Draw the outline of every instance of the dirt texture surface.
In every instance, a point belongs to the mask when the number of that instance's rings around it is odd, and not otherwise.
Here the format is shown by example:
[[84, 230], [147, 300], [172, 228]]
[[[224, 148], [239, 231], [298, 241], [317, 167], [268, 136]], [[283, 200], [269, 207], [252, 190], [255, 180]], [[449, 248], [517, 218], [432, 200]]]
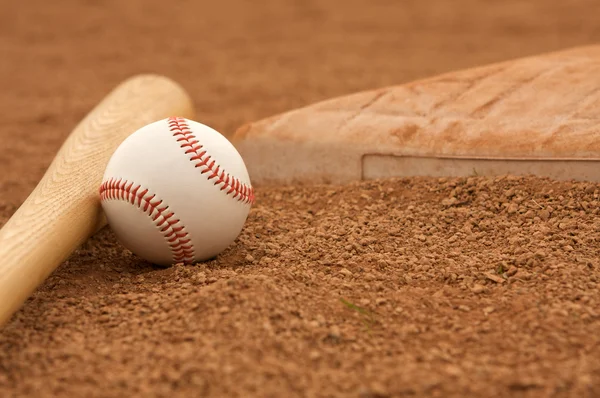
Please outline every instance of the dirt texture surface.
[[[600, 184], [508, 176], [500, 178], [475, 176], [467, 178], [443, 179], [425, 177], [354, 183], [342, 186], [257, 187], [257, 201], [238, 240], [215, 260], [194, 266], [161, 269], [144, 262], [119, 245], [108, 227], [76, 251], [44, 284], [0, 332], [0, 396], [177, 397], [371, 397], [433, 396], [600, 397], [600, 252]], [[258, 3], [233, 0], [219, 2], [79, 1], [48, 2], [34, 1], [5, 3], [0, 18], [0, 226], [9, 218], [35, 186], [71, 129], [116, 84], [135, 73], [156, 72], [171, 76], [190, 91], [199, 110], [197, 119], [229, 135], [241, 124], [338, 95], [401, 83], [447, 71], [600, 41], [598, 1], [523, 1], [483, 2], [471, 0], [395, 1], [313, 1], [269, 0]]]

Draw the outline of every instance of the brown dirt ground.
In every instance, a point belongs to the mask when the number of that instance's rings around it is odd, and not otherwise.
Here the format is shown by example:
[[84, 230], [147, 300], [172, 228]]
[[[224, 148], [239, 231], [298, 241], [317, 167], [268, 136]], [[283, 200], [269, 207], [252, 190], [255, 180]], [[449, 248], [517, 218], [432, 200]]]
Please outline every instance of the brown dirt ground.
[[[103, 230], [59, 268], [0, 333], [0, 396], [170, 397], [181, 396], [307, 397], [494, 396], [529, 397], [600, 396], [600, 251], [599, 184], [550, 181], [546, 179], [473, 177], [458, 179], [418, 178], [315, 187], [261, 187], [246, 227], [236, 243], [214, 261], [192, 267], [155, 268], [133, 256], [116, 242], [109, 229]], [[34, 187], [72, 127], [117, 83], [136, 72], [163, 72], [189, 89], [199, 109], [198, 119], [227, 134], [244, 123], [330, 97], [402, 82], [451, 70], [600, 41], [600, 3], [595, 0], [557, 2], [512, 0], [485, 2], [472, 0], [432, 1], [283, 0], [200, 2], [116, 1], [4, 1], [0, 15], [0, 225], [6, 221]]]

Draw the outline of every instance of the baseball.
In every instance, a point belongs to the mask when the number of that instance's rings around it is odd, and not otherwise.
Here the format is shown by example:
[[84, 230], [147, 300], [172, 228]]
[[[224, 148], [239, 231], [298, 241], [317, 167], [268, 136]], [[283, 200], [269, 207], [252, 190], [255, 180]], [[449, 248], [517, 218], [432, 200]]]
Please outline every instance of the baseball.
[[254, 193], [244, 161], [231, 142], [217, 131], [201, 123], [184, 118], [170, 117], [147, 125], [127, 137], [117, 149], [108, 162], [99, 191], [101, 201], [108, 223], [121, 243], [139, 257], [158, 265], [167, 266], [177, 263], [194, 263], [214, 258], [231, 244], [239, 235], [245, 223], [254, 199]]

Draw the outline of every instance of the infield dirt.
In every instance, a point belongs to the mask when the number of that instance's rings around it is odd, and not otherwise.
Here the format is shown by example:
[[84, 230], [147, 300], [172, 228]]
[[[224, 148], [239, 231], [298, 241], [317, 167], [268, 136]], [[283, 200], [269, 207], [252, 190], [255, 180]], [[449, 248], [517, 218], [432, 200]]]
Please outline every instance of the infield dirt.
[[[600, 260], [600, 184], [531, 178], [473, 176], [466, 178], [417, 178], [359, 182], [341, 186], [257, 187], [257, 200], [239, 240], [215, 260], [192, 267], [155, 268], [119, 246], [108, 227], [83, 246], [47, 280], [0, 333], [0, 396], [172, 397], [177, 396], [234, 397], [373, 397], [432, 396], [600, 397]], [[197, 105], [197, 119], [228, 135], [242, 124], [324, 99], [478, 65], [600, 41], [600, 3], [527, 1], [482, 2], [465, 0], [447, 1], [263, 1], [259, 5], [239, 0], [215, 2], [68, 1], [57, 3], [34, 1], [5, 4], [0, 15], [0, 102], [2, 113], [0, 136], [0, 224], [4, 224], [37, 183], [70, 130], [112, 87], [133, 74], [153, 71], [174, 78], [190, 92]]]

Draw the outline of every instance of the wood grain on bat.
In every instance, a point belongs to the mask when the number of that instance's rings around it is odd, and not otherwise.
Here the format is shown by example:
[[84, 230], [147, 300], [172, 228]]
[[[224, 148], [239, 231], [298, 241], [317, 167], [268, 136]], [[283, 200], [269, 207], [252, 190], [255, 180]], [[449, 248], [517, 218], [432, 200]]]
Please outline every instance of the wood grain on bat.
[[106, 164], [117, 146], [129, 135], [139, 128], [154, 121], [173, 115], [193, 118], [193, 108], [190, 98], [180, 86], [165, 77], [153, 75], [140, 75], [127, 80], [117, 87], [79, 123], [60, 149], [44, 176], [30, 195], [0, 231], [0, 325], [4, 324], [10, 317], [57, 266], [61, 264], [75, 249], [106, 223], [99, 204], [98, 190]]

